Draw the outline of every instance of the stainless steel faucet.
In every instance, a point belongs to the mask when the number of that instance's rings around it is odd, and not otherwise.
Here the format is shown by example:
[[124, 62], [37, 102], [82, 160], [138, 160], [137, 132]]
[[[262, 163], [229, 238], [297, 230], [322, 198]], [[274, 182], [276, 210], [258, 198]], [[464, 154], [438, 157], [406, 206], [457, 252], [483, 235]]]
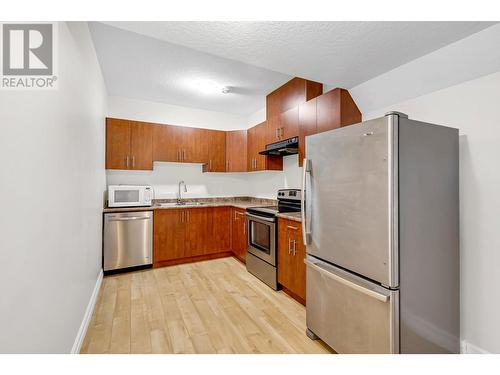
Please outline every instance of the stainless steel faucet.
[[187, 187], [184, 181], [183, 180], [178, 183], [178, 196], [177, 200], [178, 204], [180, 204], [182, 203], [181, 198], [182, 200], [181, 189], [181, 185], [184, 185], [184, 192], [187, 192]]

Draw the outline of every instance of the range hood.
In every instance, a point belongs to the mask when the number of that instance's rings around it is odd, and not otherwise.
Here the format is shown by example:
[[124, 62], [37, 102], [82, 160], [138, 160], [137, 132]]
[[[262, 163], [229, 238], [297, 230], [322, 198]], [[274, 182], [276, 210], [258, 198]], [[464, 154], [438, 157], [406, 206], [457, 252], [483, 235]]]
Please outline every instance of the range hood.
[[298, 147], [299, 137], [293, 137], [288, 139], [266, 145], [265, 150], [258, 153], [264, 155], [284, 156], [288, 155], [297, 154], [298, 152]]

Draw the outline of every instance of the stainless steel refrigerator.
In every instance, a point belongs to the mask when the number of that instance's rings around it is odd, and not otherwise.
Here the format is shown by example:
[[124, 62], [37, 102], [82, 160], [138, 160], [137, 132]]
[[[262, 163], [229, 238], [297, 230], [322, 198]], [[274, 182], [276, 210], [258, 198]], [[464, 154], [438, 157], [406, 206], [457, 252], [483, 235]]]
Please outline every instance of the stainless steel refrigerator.
[[307, 251], [307, 333], [310, 338], [320, 338], [339, 353], [459, 353], [459, 154], [457, 129], [412, 120], [402, 113], [391, 112], [384, 117], [306, 137], [306, 157], [303, 170], [303, 233]]

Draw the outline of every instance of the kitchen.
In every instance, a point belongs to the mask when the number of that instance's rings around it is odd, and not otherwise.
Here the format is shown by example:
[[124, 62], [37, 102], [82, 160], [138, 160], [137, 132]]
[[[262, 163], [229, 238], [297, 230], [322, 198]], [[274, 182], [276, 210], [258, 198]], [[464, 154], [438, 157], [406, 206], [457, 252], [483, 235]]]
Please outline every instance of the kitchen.
[[[346, 54], [344, 66], [331, 65], [336, 56], [328, 56], [312, 68], [302, 59], [302, 68], [279, 69], [277, 60], [262, 63], [236, 54], [247, 47], [236, 44], [231, 53], [218, 50], [218, 32], [266, 35], [265, 21], [248, 33], [237, 23], [108, 22], [58, 23], [61, 59], [58, 90], [51, 94], [67, 106], [66, 118], [76, 121], [73, 127], [56, 121], [35, 129], [29, 112], [4, 117], [31, 128], [27, 155], [19, 154], [19, 142], [2, 142], [3, 149], [20, 155], [18, 162], [31, 172], [21, 176], [10, 167], [8, 187], [19, 181], [14, 199], [22, 205], [30, 194], [28, 176], [43, 182], [30, 217], [27, 207], [11, 214], [18, 218], [22, 213], [32, 228], [26, 236], [10, 223], [5, 248], [41, 247], [33, 257], [7, 261], [5, 278], [20, 272], [21, 264], [38, 277], [38, 297], [26, 298], [28, 309], [19, 309], [16, 291], [7, 292], [4, 312], [15, 323], [30, 311], [42, 311], [40, 320], [24, 318], [32, 329], [17, 331], [5, 324], [2, 352], [29, 352], [99, 354], [196, 354], [279, 354], [391, 354], [496, 353], [496, 331], [484, 329], [484, 325], [494, 326], [495, 301], [472, 292], [493, 279], [491, 254], [477, 233], [491, 239], [490, 207], [476, 207], [478, 194], [489, 194], [496, 173], [486, 159], [494, 161], [495, 101], [499, 69], [485, 53], [500, 34], [496, 22], [440, 22], [310, 24], [316, 39], [331, 26], [327, 39], [334, 46], [338, 29], [354, 35], [351, 45], [371, 51], [357, 32], [366, 27], [382, 52], [372, 55], [377, 71], [367, 67], [345, 69], [357, 56]], [[474, 72], [465, 61], [463, 71], [451, 71], [445, 80], [425, 80], [466, 49], [477, 51]], [[24, 93], [39, 114], [46, 110], [30, 91]], [[305, 26], [295, 22], [283, 35], [303, 32]], [[479, 110], [486, 132], [480, 133], [473, 118]], [[50, 181], [65, 181], [64, 191], [57, 195]], [[388, 27], [401, 56], [397, 57], [385, 31]], [[404, 47], [418, 30], [421, 44]], [[49, 118], [56, 119], [61, 107], [53, 104]], [[10, 139], [19, 139], [19, 131], [9, 126]], [[211, 43], [198, 31], [205, 30], [215, 41]], [[60, 305], [62, 295], [69, 296], [66, 308]], [[45, 339], [49, 326], [55, 339]], [[47, 268], [41, 277], [37, 263]], [[67, 330], [56, 322], [67, 321]], [[40, 332], [36, 341], [27, 338]], [[431, 69], [430, 62], [443, 61]]]

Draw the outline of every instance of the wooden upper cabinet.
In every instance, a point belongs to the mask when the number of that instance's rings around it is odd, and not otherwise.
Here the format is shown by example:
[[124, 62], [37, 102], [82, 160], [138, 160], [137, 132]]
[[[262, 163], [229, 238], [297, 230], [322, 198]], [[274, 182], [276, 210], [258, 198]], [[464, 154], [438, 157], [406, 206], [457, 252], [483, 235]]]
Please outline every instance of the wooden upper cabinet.
[[255, 147], [254, 151], [255, 165], [255, 170], [266, 170], [266, 156], [258, 153], [264, 150], [267, 143], [267, 137], [268, 131], [267, 122], [262, 123], [257, 125], [255, 131], [255, 141], [254, 145]]
[[207, 142], [208, 148], [208, 155], [205, 163], [203, 166], [203, 172], [226, 172], [226, 132], [222, 131], [214, 130], [205, 130], [205, 142]]
[[247, 134], [248, 140], [248, 171], [278, 170], [283, 170], [283, 158], [279, 156], [268, 156], [259, 154], [260, 151], [263, 151], [268, 143], [268, 135], [269, 133], [267, 123], [266, 121], [249, 129]]
[[267, 133], [266, 144], [274, 143], [279, 141], [280, 140], [281, 124], [281, 115], [276, 115], [267, 119]]
[[118, 119], [106, 118], [106, 169], [122, 169], [153, 170], [153, 125], [141, 122]]
[[317, 133], [319, 133], [360, 122], [361, 122], [361, 113], [355, 103], [348, 91], [340, 88], [336, 88], [324, 94], [317, 98]]
[[131, 158], [131, 162], [130, 169], [139, 170], [152, 170], [153, 168], [152, 146], [153, 128], [151, 124], [133, 121], [131, 124], [130, 150]]
[[281, 139], [287, 139], [299, 135], [298, 116], [298, 106], [296, 106], [282, 113], [280, 116], [281, 129], [280, 134]]
[[252, 127], [247, 130], [247, 171], [251, 171], [255, 170], [255, 155], [256, 133], [256, 127]]
[[226, 172], [247, 172], [247, 130], [237, 130], [235, 131], [230, 131], [226, 132]]
[[128, 169], [130, 164], [130, 121], [126, 120], [107, 118], [106, 121], [106, 169]]
[[269, 119], [297, 106], [302, 103], [307, 101], [322, 94], [323, 90], [323, 84], [317, 82], [305, 80], [304, 78], [295, 77], [266, 96], [266, 119]]
[[305, 155], [305, 137], [309, 135], [315, 134], [317, 131], [317, 98], [315, 98], [300, 105], [299, 104], [298, 111], [299, 133], [299, 149], [298, 156], [299, 166], [302, 166]]
[[153, 128], [153, 160], [167, 162], [181, 162], [181, 153], [180, 155], [183, 134], [182, 131], [182, 127], [167, 125], [155, 124]]
[[188, 127], [181, 127], [182, 131], [182, 139], [181, 143], [182, 153], [182, 162], [193, 163], [203, 163], [207, 162], [208, 158], [209, 146], [209, 136], [206, 135], [210, 130]]

